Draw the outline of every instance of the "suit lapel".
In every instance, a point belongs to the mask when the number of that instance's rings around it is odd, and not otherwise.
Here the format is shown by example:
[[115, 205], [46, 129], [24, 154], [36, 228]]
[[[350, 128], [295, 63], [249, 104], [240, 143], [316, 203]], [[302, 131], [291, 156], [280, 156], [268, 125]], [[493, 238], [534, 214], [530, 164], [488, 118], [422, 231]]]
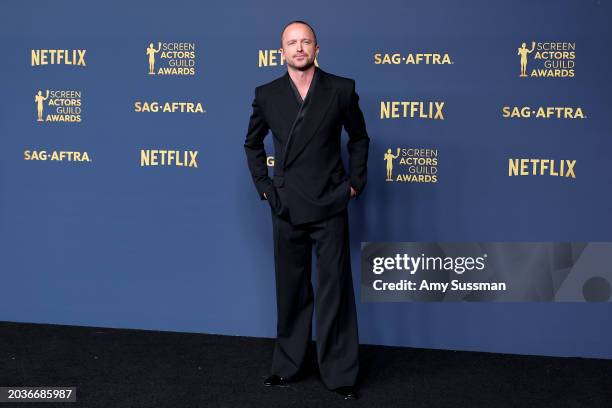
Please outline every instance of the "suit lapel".
[[286, 129], [285, 130], [287, 133], [285, 137], [284, 142], [288, 141], [289, 134], [292, 124], [298, 113], [299, 108], [295, 100], [295, 98], [289, 82], [290, 79], [287, 71], [282, 78], [281, 85], [278, 89], [277, 95], [278, 99], [274, 104], [280, 113], [282, 118], [284, 119]]
[[[315, 134], [324, 118], [333, 99], [335, 90], [330, 86], [326, 73], [317, 67], [318, 72], [317, 82], [313, 90], [309, 90], [309, 106], [302, 123], [302, 129], [298, 137], [290, 142], [289, 149], [286, 153], [285, 167], [291, 163], [306, 146]], [[287, 78], [285, 94], [286, 93], [292, 98], [294, 98], [293, 92]], [[294, 113], [288, 118], [294, 118], [297, 114], [297, 108]], [[289, 105], [296, 107], [295, 103]]]

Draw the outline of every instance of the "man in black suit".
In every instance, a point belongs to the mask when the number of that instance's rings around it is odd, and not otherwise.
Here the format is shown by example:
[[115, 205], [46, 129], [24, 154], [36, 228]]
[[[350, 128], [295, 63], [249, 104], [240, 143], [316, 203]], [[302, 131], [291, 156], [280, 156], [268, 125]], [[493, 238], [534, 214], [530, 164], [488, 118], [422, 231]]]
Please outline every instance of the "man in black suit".
[[[350, 261], [347, 205], [350, 198], [360, 196], [366, 184], [369, 140], [363, 115], [359, 107], [354, 80], [326, 73], [314, 64], [319, 48], [314, 30], [304, 21], [294, 21], [286, 25], [281, 35], [281, 51], [287, 66], [287, 73], [278, 79], [256, 88], [246, 139], [244, 146], [250, 171], [260, 198], [269, 202], [272, 214], [277, 302], [277, 333], [272, 364], [272, 375], [264, 381], [264, 385], [284, 385], [295, 379], [302, 366], [310, 339], [313, 308], [313, 289], [311, 283], [312, 244], [316, 249], [318, 278], [315, 305], [316, 310], [317, 355], [321, 377], [326, 387], [349, 399], [357, 398], [355, 384], [359, 368], [358, 353], [359, 344], [355, 302]], [[263, 141], [270, 129], [273, 135], [275, 157], [273, 178], [269, 178]], [[349, 171], [347, 175], [342, 162], [340, 148], [342, 125], [348, 133]]]

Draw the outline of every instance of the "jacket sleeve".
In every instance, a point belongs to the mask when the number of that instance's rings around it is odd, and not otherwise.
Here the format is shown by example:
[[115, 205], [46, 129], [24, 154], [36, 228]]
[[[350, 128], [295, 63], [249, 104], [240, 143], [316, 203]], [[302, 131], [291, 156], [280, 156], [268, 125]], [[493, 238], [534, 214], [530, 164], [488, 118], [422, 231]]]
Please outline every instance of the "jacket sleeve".
[[264, 147], [263, 141], [269, 131], [269, 127], [264, 118], [258, 98], [258, 87], [255, 90], [255, 97], [252, 103], [252, 113], [250, 117], [246, 138], [244, 145], [248, 165], [252, 178], [261, 200], [265, 200], [263, 193], [268, 191], [272, 184], [272, 180], [268, 175], [268, 171], [266, 161], [267, 156]]
[[351, 87], [349, 101], [343, 117], [343, 125], [349, 137], [347, 145], [349, 154], [349, 168], [351, 185], [357, 192], [357, 199], [365, 187], [367, 180], [367, 166], [369, 143], [370, 140], [367, 133], [364, 117], [358, 103], [359, 97], [355, 91], [355, 81], [351, 79]]

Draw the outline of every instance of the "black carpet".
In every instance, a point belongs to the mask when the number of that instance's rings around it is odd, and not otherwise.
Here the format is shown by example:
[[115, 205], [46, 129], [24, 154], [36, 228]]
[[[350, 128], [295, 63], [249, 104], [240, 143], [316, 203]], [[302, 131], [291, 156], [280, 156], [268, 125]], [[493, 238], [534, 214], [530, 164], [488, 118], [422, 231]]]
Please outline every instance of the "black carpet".
[[0, 404], [0, 406], [83, 407], [182, 407], [357, 407], [555, 407], [612, 407], [612, 360], [541, 357], [469, 352], [462, 352], [361, 345], [360, 352], [359, 401], [345, 401], [325, 388], [320, 380], [316, 364], [316, 353], [313, 342], [302, 380], [286, 388], [267, 388], [261, 383], [269, 373], [273, 344], [273, 339], [266, 339], [200, 334], [0, 322], [0, 386], [77, 386], [77, 403], [42, 403]]

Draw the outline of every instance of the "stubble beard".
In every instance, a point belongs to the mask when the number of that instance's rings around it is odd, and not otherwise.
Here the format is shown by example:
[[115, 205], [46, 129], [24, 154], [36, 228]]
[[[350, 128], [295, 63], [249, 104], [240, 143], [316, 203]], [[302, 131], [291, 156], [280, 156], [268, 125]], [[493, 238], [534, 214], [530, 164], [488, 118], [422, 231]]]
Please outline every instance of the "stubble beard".
[[306, 71], [310, 69], [314, 64], [314, 58], [311, 62], [310, 60], [303, 66], [297, 66], [291, 63], [289, 63], [290, 66], [295, 69], [301, 71]]

